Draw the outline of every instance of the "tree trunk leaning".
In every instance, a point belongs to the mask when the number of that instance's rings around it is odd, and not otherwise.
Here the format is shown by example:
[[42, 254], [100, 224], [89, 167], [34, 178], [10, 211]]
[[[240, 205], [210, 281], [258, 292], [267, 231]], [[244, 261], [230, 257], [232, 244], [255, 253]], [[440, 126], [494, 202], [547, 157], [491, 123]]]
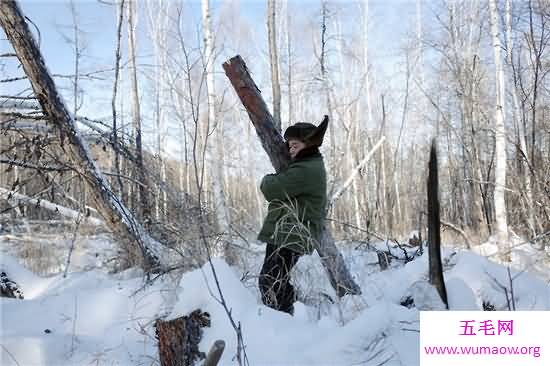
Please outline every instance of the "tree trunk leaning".
[[[250, 75], [243, 59], [238, 55], [223, 63], [223, 67], [227, 76], [231, 82], [246, 110], [252, 123], [255, 128], [264, 149], [268, 155], [272, 164], [278, 173], [290, 163], [290, 157], [281, 135], [275, 128], [272, 117], [263, 99], [259, 90]], [[328, 274], [330, 282], [339, 297], [349, 294], [361, 294], [360, 288], [354, 281], [328, 229], [325, 227], [321, 235], [320, 243], [316, 243], [316, 249]]]
[[77, 172], [85, 179], [91, 188], [92, 198], [98, 211], [108, 226], [116, 236], [123, 240], [127, 240], [138, 244], [143, 256], [146, 271], [160, 270], [163, 266], [160, 259], [161, 249], [160, 244], [152, 239], [135, 219], [131, 213], [114, 193], [90, 156], [88, 148], [83, 141], [78, 130], [74, 119], [68, 111], [57, 90], [54, 82], [46, 67], [45, 63], [20, 9], [15, 1], [0, 1], [0, 23], [18, 58], [21, 63], [35, 94], [44, 112], [60, 134], [61, 148], [65, 150], [67, 156], [73, 163]]

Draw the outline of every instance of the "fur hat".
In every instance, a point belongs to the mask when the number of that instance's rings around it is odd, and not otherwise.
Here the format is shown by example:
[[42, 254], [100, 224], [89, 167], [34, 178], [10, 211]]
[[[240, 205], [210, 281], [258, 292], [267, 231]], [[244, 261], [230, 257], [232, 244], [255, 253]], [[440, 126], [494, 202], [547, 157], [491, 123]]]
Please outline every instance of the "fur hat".
[[318, 147], [322, 145], [324, 135], [326, 131], [328, 124], [328, 116], [325, 115], [323, 121], [317, 127], [313, 124], [304, 122], [299, 122], [293, 125], [288, 127], [285, 131], [284, 136], [285, 140], [296, 139], [303, 142], [308, 146], [316, 146]]

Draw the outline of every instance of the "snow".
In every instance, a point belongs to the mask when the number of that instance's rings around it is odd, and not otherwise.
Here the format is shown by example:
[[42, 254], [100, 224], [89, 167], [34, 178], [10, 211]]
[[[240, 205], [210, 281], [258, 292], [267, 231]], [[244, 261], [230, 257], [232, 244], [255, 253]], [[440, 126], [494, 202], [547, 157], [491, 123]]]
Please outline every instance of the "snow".
[[[212, 327], [205, 328], [199, 349], [206, 352], [216, 340], [223, 339], [227, 345], [219, 365], [234, 365], [237, 341], [235, 332], [222, 305], [212, 270], [208, 263], [196, 270], [182, 274], [174, 272], [145, 286], [141, 270], [131, 269], [112, 275], [100, 262], [112, 255], [85, 254], [105, 251], [108, 241], [90, 238], [90, 243], [77, 245], [75, 261], [66, 279], [61, 273], [42, 277], [25, 268], [6, 242], [0, 237], [1, 258], [0, 266], [23, 290], [25, 300], [1, 298], [0, 365], [158, 365], [154, 323], [158, 317], [169, 319], [185, 315], [198, 308], [210, 314]], [[407, 263], [393, 261], [388, 269], [381, 272], [372, 251], [353, 243], [339, 243], [343, 256], [364, 294], [336, 299], [316, 254], [300, 258], [293, 274], [293, 281], [301, 301], [296, 303], [294, 316], [275, 311], [261, 304], [255, 282], [263, 257], [262, 246], [252, 245], [239, 267], [231, 267], [219, 258], [212, 261], [227, 305], [235, 322], [240, 323], [250, 365], [377, 365], [389, 360], [385, 365], [419, 365], [419, 309], [441, 309], [442, 305], [435, 290], [427, 281], [428, 260], [425, 254]], [[508, 286], [508, 268], [471, 251], [448, 248], [443, 249], [444, 273], [451, 310], [480, 310], [484, 301], [490, 302], [499, 310], [507, 307], [506, 294], [498, 284]], [[550, 310], [550, 287], [537, 271], [525, 270], [527, 246], [513, 255], [515, 262], [510, 271], [513, 280], [516, 308], [520, 310]], [[412, 296], [416, 306], [408, 308], [399, 304], [407, 296]], [[386, 243], [374, 243], [379, 250], [387, 250]]]

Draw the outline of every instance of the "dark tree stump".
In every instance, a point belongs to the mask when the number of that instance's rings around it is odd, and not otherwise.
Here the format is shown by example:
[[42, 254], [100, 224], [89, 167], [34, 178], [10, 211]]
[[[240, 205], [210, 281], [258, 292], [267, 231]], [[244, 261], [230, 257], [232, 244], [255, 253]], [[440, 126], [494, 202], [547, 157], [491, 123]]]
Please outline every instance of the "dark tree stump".
[[202, 337], [202, 327], [210, 327], [210, 315], [206, 312], [202, 312], [199, 308], [189, 314], [169, 321], [164, 321], [159, 319], [155, 322], [156, 334], [158, 341], [160, 362], [161, 366], [190, 366], [194, 365], [196, 361], [205, 359], [205, 353], [200, 351], [198, 347]]

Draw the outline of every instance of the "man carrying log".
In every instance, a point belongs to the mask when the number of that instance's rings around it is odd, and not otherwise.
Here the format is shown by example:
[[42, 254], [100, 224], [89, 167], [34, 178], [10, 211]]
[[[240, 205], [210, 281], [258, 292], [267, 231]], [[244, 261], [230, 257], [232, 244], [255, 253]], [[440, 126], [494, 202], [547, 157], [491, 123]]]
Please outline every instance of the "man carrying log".
[[[263, 148], [267, 154], [276, 172], [281, 173], [291, 163], [288, 148], [285, 144], [283, 138], [275, 127], [270, 113], [258, 87], [253, 80], [243, 59], [238, 54], [222, 64], [226, 74], [246, 110], [260, 140]], [[361, 294], [360, 286], [356, 283], [347, 267], [343, 257], [336, 246], [329, 230], [325, 226], [320, 234], [321, 238], [319, 242], [314, 242], [322, 264], [325, 269], [332, 287], [333, 287], [337, 296], [341, 298], [346, 295], [357, 295]]]
[[322, 123], [318, 126], [308, 123], [297, 123], [287, 128], [284, 135], [291, 158], [290, 166], [277, 174], [266, 175], [262, 180], [260, 188], [268, 204], [268, 213], [258, 236], [259, 240], [266, 243], [266, 253], [259, 279], [259, 286], [264, 304], [274, 309], [292, 314], [295, 297], [294, 289], [290, 282], [290, 272], [302, 254], [311, 254], [315, 246], [314, 241], [320, 240], [326, 206], [326, 172], [322, 156], [319, 150], [328, 124], [326, 116]]

